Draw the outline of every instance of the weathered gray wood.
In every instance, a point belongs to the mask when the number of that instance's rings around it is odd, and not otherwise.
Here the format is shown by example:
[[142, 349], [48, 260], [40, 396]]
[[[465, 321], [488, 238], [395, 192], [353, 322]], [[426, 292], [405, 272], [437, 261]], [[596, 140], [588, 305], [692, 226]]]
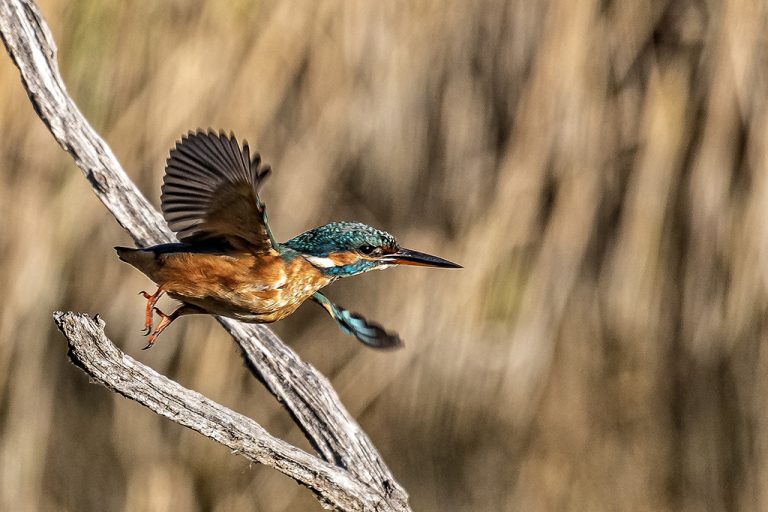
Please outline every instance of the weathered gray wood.
[[[67, 93], [56, 62], [56, 48], [52, 35], [33, 0], [0, 0], [0, 34], [7, 50], [20, 72], [23, 84], [36, 111], [63, 149], [70, 153], [91, 184], [97, 196], [140, 247], [170, 241], [173, 237], [161, 216], [149, 203], [126, 175], [108, 145], [92, 128]], [[375, 510], [409, 510], [406, 492], [396, 481], [368, 437], [344, 408], [329, 382], [315, 369], [303, 361], [265, 326], [244, 325], [228, 319], [218, 318], [241, 348], [248, 366], [286, 408], [325, 461], [344, 469], [351, 479], [355, 479], [380, 497]]]
[[120, 351], [104, 334], [105, 323], [99, 318], [71, 312], [55, 312], [54, 320], [69, 342], [69, 355], [72, 361], [98, 383], [144, 405], [156, 413], [213, 439], [252, 461], [268, 465], [295, 479], [317, 493], [323, 504], [347, 510], [379, 510], [382, 496], [347, 472], [270, 435], [256, 422], [214, 402], [200, 394], [185, 388]]

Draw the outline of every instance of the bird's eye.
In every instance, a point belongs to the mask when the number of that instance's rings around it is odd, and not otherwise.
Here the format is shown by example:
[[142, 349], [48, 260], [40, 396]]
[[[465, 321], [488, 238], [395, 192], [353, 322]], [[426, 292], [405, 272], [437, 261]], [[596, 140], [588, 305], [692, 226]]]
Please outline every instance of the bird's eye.
[[376, 256], [381, 254], [381, 249], [377, 247], [375, 247], [367, 244], [359, 247], [359, 251], [363, 254]]

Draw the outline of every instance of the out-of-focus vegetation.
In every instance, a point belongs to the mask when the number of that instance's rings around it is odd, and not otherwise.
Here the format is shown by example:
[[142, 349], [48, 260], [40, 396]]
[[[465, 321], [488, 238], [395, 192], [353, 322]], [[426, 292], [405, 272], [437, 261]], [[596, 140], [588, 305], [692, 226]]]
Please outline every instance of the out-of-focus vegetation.
[[[768, 506], [768, 366], [766, 310], [768, 306], [767, 8], [764, 2], [514, 0], [386, 2], [113, 2], [48, 0], [41, 4], [58, 42], [61, 67], [71, 93], [139, 186], [156, 205], [166, 152], [183, 132], [198, 127], [230, 128], [257, 148], [276, 171], [263, 191], [275, 232], [282, 240], [329, 220], [361, 220], [391, 231], [406, 245], [464, 263], [463, 271], [391, 270], [337, 283], [329, 292], [335, 300], [401, 333], [408, 347], [396, 353], [376, 353], [342, 335], [321, 309], [309, 304], [274, 328], [305, 358], [327, 374], [422, 511], [689, 510], [767, 510]], [[287, 415], [248, 373], [226, 335], [210, 317], [189, 317], [173, 325], [152, 351], [140, 352], [144, 301], [136, 293], [153, 285], [116, 259], [111, 247], [129, 241], [34, 114], [9, 58], [0, 58], [0, 408], [0, 510], [126, 510], [294, 511], [320, 508], [308, 492], [271, 469], [250, 465], [227, 450], [94, 385], [66, 361], [65, 343], [50, 319], [54, 308], [101, 313], [109, 333], [127, 352], [184, 384], [259, 420], [274, 434], [310, 449]]]

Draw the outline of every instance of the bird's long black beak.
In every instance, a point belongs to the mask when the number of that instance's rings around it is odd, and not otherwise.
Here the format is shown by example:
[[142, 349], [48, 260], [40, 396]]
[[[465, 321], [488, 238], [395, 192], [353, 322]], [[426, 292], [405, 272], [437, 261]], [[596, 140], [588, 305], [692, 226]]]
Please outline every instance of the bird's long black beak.
[[437, 267], [446, 268], [463, 268], [462, 266], [439, 257], [407, 249], [399, 249], [397, 252], [383, 256], [380, 261], [389, 264], [394, 264]]

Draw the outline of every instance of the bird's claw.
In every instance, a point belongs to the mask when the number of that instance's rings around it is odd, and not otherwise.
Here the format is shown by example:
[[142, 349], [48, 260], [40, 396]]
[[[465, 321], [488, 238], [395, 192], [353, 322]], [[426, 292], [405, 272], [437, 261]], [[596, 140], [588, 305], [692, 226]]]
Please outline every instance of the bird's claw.
[[146, 310], [145, 321], [145, 326], [141, 331], [144, 336], [148, 336], [152, 333], [153, 325], [153, 320], [152, 311], [160, 311], [154, 305], [164, 292], [161, 287], [154, 294], [150, 294], [144, 290], [137, 293], [143, 296], [148, 301]]
[[154, 332], [149, 339], [147, 345], [141, 350], [146, 350], [150, 348], [154, 345], [157, 338], [160, 334], [173, 320], [175, 316], [166, 314], [157, 307], [153, 306], [151, 310], [159, 316], [160, 316], [161, 320], [158, 324]]

